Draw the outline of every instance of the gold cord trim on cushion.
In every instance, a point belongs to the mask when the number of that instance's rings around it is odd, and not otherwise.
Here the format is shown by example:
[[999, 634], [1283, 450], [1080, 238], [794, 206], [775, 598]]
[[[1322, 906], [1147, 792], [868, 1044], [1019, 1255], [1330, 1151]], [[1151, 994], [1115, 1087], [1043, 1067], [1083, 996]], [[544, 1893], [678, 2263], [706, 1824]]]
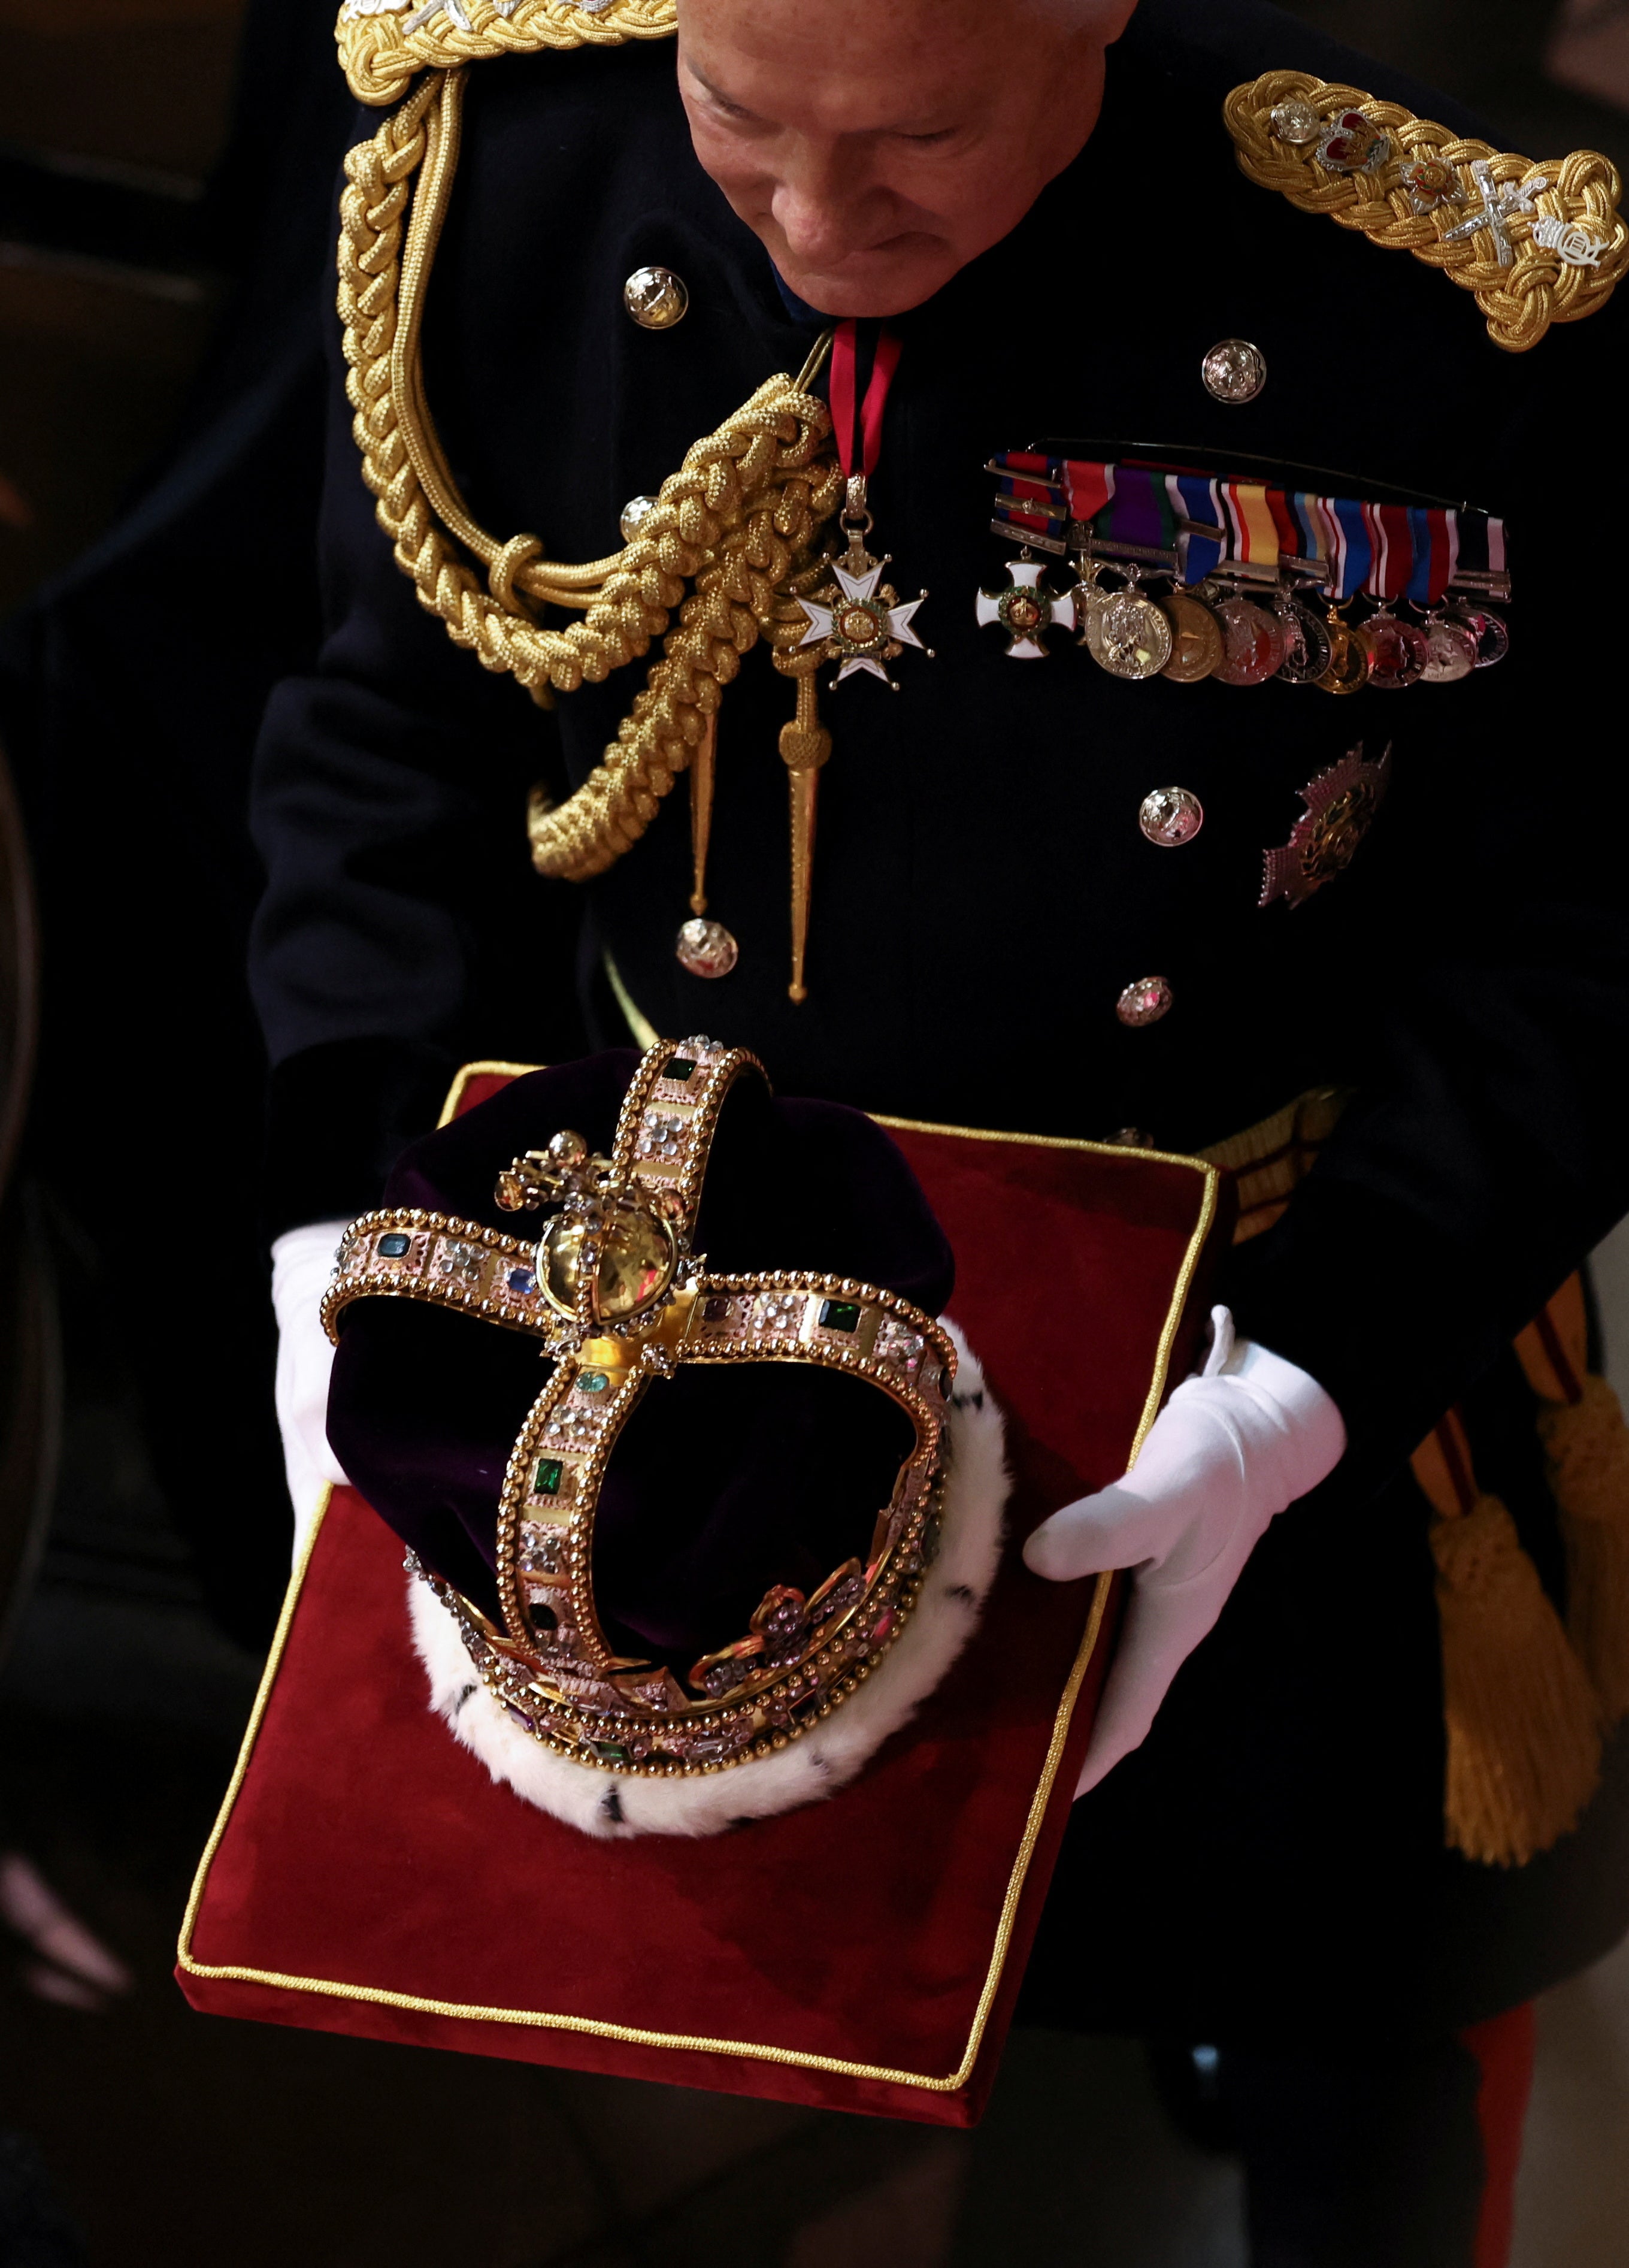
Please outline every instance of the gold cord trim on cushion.
[[[663, 651], [599, 766], [557, 809], [537, 795], [529, 820], [533, 863], [542, 873], [580, 881], [604, 871], [635, 842], [708, 735], [726, 686], [760, 637], [771, 644], [776, 666], [799, 681], [799, 715], [811, 702], [801, 682], [818, 659], [797, 650], [806, 623], [793, 598], [800, 577], [819, 573], [815, 539], [842, 498], [826, 404], [810, 391], [830, 345], [823, 337], [798, 377], [773, 376], [713, 434], [693, 445], [627, 545], [602, 559], [574, 564], [546, 559], [540, 538], [523, 533], [501, 542], [472, 519], [453, 480], [424, 395], [420, 350], [424, 298], [459, 156], [464, 79], [457, 70], [433, 75], [347, 159], [339, 250], [339, 297], [356, 436], [379, 521], [425, 608], [490, 671], [512, 674], [540, 703], [605, 677], [663, 639]], [[538, 619], [546, 607], [582, 613], [583, 620], [556, 630]]]
[[[275, 1690], [301, 1594], [328, 1509], [331, 1492], [326, 1491], [291, 1581], [231, 1781], [194, 1875], [177, 1943], [178, 1967], [185, 1974], [464, 2021], [576, 2033], [628, 2044], [685, 2052], [715, 2054], [945, 2094], [958, 2092], [972, 2076], [1003, 1973], [1021, 1898], [1068, 1742], [1074, 1708], [1099, 1642], [1112, 1577], [1097, 1578], [1087, 1626], [1055, 1715], [1052, 1734], [994, 1928], [991, 1955], [961, 2061], [950, 2073], [934, 2075], [864, 2064], [768, 2043], [671, 2034], [586, 2017], [427, 1998], [385, 1986], [306, 1977], [239, 1962], [200, 1962], [191, 1950], [213, 1863], [230, 1824]], [[1174, 1298], [1169, 1331], [1177, 1326], [1203, 1240], [1202, 1228], [1192, 1243]], [[1153, 1381], [1152, 1393], [1163, 1392], [1163, 1373]]]
[[1534, 347], [1552, 324], [1580, 320], [1604, 305], [1629, 267], [1629, 231], [1618, 212], [1620, 174], [1606, 156], [1588, 150], [1539, 165], [1450, 130], [1359, 89], [1292, 70], [1277, 70], [1233, 90], [1223, 105], [1225, 121], [1246, 177], [1385, 247], [1407, 251], [1475, 295], [1494, 344], [1515, 353]]
[[580, 6], [572, 0], [346, 0], [335, 27], [339, 55], [351, 90], [360, 101], [377, 107], [400, 99], [415, 75], [423, 69], [445, 69], [500, 55], [666, 39], [676, 30], [676, 0], [598, 0], [598, 5]]

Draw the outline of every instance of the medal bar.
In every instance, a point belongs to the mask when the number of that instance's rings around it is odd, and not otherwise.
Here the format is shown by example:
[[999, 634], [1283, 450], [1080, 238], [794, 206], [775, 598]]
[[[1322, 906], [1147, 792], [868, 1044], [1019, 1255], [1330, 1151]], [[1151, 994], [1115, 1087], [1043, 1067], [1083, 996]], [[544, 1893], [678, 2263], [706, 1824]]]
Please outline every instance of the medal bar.
[[[1251, 481], [1141, 464], [1002, 452], [986, 464], [997, 483], [990, 533], [1019, 550], [1008, 563], [1005, 591], [980, 593], [978, 619], [1008, 628], [1012, 658], [1042, 659], [1049, 650], [1036, 635], [1011, 637], [1015, 607], [1042, 629], [1068, 629], [1108, 673], [1135, 681], [1162, 674], [1186, 683], [1208, 676], [1241, 687], [1275, 679], [1339, 694], [1456, 681], [1502, 659], [1508, 649], [1508, 629], [1487, 601], [1511, 595], [1504, 520], [1472, 508], [1324, 496]], [[1068, 593], [1052, 590], [1034, 552], [1075, 563], [1077, 581]]]

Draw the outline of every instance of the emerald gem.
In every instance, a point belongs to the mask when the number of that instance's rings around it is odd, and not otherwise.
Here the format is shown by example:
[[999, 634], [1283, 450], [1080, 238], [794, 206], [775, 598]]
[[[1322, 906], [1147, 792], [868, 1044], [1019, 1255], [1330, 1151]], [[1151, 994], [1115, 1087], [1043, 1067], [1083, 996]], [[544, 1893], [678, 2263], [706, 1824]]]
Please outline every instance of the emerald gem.
[[545, 1458], [539, 1461], [535, 1470], [532, 1494], [538, 1497], [553, 1497], [558, 1494], [563, 1476], [563, 1464], [560, 1459]]
[[622, 1764], [628, 1760], [627, 1749], [620, 1745], [608, 1742], [594, 1742], [595, 1754], [602, 1762]]
[[819, 1328], [851, 1334], [859, 1325], [862, 1312], [859, 1304], [848, 1301], [827, 1300], [822, 1302], [818, 1319]]
[[664, 1079], [679, 1083], [687, 1082], [696, 1070], [696, 1059], [683, 1057], [676, 1057], [668, 1060], [662, 1075]]
[[586, 1395], [598, 1395], [605, 1390], [608, 1384], [606, 1374], [599, 1372], [589, 1372], [580, 1375], [576, 1381], [576, 1390]]
[[381, 1258], [394, 1259], [406, 1256], [410, 1250], [411, 1240], [407, 1233], [393, 1233], [383, 1236], [378, 1241], [377, 1252]]

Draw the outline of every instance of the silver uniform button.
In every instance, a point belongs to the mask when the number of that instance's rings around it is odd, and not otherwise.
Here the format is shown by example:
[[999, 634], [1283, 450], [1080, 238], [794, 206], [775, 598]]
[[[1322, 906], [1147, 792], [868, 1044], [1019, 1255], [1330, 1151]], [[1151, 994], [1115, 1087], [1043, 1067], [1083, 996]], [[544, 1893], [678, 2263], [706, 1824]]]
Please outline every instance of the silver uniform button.
[[1266, 359], [1259, 348], [1247, 340], [1233, 338], [1221, 341], [1206, 354], [1201, 364], [1201, 377], [1207, 392], [1218, 401], [1236, 406], [1253, 401], [1262, 393], [1266, 379]]
[[1145, 797], [1139, 809], [1139, 826], [1146, 839], [1160, 847], [1177, 847], [1192, 841], [1204, 824], [1203, 808], [1196, 794], [1178, 785], [1156, 789]]
[[649, 494], [634, 497], [625, 506], [620, 515], [619, 528], [625, 542], [631, 542], [645, 520], [657, 505], [658, 498]]
[[1117, 1018], [1126, 1027], [1139, 1028], [1156, 1023], [1165, 1016], [1173, 1004], [1172, 987], [1163, 976], [1155, 976], [1140, 979], [1126, 986], [1119, 998], [1116, 1006]]
[[688, 290], [682, 279], [666, 267], [657, 265], [639, 268], [626, 280], [623, 295], [626, 311], [640, 327], [662, 331], [678, 324], [686, 313], [689, 303]]

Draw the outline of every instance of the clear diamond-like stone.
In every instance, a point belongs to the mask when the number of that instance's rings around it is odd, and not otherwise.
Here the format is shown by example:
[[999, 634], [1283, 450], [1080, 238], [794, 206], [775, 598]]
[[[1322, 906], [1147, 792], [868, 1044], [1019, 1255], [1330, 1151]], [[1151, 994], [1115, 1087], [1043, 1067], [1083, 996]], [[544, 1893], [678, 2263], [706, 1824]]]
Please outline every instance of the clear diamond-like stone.
[[1302, 98], [1289, 98], [1274, 106], [1270, 114], [1270, 125], [1274, 136], [1293, 148], [1308, 148], [1318, 139], [1323, 129], [1323, 118], [1312, 104]]

